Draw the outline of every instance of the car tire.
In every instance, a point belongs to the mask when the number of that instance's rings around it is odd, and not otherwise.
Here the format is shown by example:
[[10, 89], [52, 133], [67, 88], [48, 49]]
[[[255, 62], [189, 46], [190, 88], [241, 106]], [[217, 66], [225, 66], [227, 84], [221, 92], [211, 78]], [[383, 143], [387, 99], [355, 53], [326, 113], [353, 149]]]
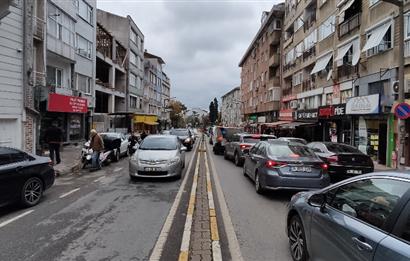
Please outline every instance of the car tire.
[[245, 166], [244, 164], [242, 171], [244, 176], [247, 177], [248, 175], [246, 172]]
[[42, 180], [36, 177], [32, 177], [27, 180], [26, 181], [23, 186], [21, 192], [21, 204], [26, 207], [31, 207], [37, 205], [41, 199], [42, 195], [43, 195], [44, 187]]
[[130, 157], [131, 154], [129, 149], [127, 147], [126, 154], [125, 152], [126, 157]]
[[223, 154], [224, 156], [225, 161], [226, 160], [229, 160], [229, 158], [225, 149]]
[[234, 161], [235, 165], [239, 167], [242, 166], [243, 166], [243, 162], [240, 158], [238, 153], [236, 152], [234, 157]]
[[298, 215], [294, 215], [290, 220], [288, 228], [289, 246], [291, 255], [294, 261], [306, 261], [308, 258], [308, 254], [307, 250], [305, 233], [303, 225], [301, 220], [299, 216]]
[[256, 172], [255, 175], [255, 189], [258, 194], [263, 194], [265, 190], [261, 183], [260, 178], [260, 176], [258, 172]]
[[114, 162], [118, 162], [120, 159], [120, 150], [118, 149], [114, 150], [116, 151], [114, 154], [113, 160]]

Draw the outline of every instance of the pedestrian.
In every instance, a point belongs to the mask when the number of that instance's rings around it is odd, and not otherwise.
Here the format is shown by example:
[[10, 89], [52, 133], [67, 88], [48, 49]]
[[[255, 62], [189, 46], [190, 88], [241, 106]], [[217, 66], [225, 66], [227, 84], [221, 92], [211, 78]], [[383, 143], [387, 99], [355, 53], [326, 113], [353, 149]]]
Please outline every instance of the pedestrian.
[[147, 136], [146, 132], [144, 131], [146, 130], [144, 130], [141, 135], [141, 140], [144, 140]]
[[104, 149], [104, 144], [102, 139], [95, 129], [92, 129], [90, 132], [90, 147], [93, 151], [92, 158], [92, 169], [90, 169], [90, 171], [98, 169], [101, 169], [100, 160], [100, 154]]
[[60, 147], [63, 140], [63, 131], [58, 127], [58, 123], [54, 121], [50, 127], [46, 129], [45, 134], [45, 140], [48, 145], [49, 149], [49, 154], [50, 158], [53, 163], [54, 164], [58, 164], [61, 162], [60, 153]]

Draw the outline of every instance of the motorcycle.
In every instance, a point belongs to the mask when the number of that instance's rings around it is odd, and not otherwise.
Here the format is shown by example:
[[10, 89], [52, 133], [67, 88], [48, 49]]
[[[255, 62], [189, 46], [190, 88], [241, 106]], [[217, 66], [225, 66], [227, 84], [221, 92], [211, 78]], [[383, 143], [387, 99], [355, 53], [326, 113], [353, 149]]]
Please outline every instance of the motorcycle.
[[[92, 165], [92, 157], [93, 151], [90, 147], [90, 141], [87, 141], [84, 145], [82, 149], [81, 155], [82, 163], [82, 168], [85, 169], [88, 165]], [[113, 150], [106, 150], [102, 152], [101, 152], [99, 157], [100, 167], [104, 165], [108, 165], [111, 161]]]

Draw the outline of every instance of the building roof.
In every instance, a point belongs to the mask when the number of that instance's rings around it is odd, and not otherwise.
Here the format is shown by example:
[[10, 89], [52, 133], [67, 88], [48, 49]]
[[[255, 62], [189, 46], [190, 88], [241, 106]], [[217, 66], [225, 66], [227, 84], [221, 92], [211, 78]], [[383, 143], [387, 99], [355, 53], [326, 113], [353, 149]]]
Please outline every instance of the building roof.
[[236, 87], [234, 88], [225, 94], [221, 97], [222, 99], [227, 96], [236, 91], [239, 91], [240, 89], [240, 87]]
[[254, 47], [255, 42], [259, 39], [261, 35], [269, 25], [272, 20], [273, 16], [283, 16], [285, 9], [284, 3], [280, 3], [280, 4], [273, 5], [272, 9], [271, 10], [258, 31], [239, 63], [239, 67], [242, 67], [243, 64], [247, 58], [250, 54]]
[[150, 53], [146, 51], [144, 53], [144, 58], [147, 58], [158, 59], [158, 60], [161, 64], [165, 64], [164, 60], [160, 57]]

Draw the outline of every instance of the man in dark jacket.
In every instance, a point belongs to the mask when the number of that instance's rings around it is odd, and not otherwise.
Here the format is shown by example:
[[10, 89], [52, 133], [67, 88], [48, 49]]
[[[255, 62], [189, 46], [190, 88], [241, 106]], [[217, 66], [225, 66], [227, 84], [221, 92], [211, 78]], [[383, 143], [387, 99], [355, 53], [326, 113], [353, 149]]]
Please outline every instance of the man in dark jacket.
[[104, 149], [104, 143], [101, 137], [94, 128], [90, 132], [90, 147], [93, 151], [92, 160], [92, 169], [90, 170], [100, 169], [101, 167], [99, 157], [100, 159], [100, 154]]
[[45, 140], [49, 147], [50, 157], [54, 165], [55, 162], [54, 159], [56, 160], [56, 164], [58, 164], [61, 162], [60, 153], [60, 147], [63, 140], [63, 133], [61, 129], [58, 126], [56, 122], [54, 122], [50, 127], [46, 129], [45, 134]]

